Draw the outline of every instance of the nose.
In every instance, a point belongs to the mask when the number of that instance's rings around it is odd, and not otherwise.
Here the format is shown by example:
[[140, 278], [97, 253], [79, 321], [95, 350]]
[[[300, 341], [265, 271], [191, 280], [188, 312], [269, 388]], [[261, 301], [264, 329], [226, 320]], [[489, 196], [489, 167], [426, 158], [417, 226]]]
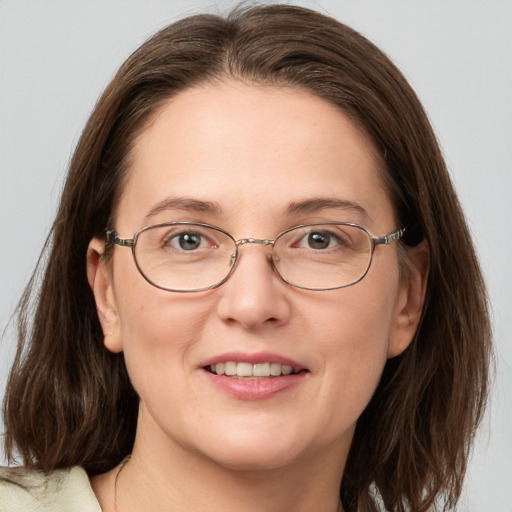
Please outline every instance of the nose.
[[287, 323], [290, 317], [289, 286], [279, 277], [270, 260], [270, 246], [249, 244], [243, 246], [235, 270], [228, 280], [217, 290], [220, 296], [217, 306], [218, 315], [223, 321], [241, 326], [245, 329], [256, 329], [264, 327], [275, 327]]

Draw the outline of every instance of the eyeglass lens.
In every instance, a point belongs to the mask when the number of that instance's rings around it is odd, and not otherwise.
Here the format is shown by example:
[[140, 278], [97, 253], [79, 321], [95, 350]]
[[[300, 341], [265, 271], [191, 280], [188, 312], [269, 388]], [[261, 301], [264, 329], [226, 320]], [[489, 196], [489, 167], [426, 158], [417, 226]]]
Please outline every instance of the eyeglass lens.
[[[194, 291], [215, 287], [228, 277], [236, 261], [238, 249], [234, 240], [227, 234], [217, 228], [187, 223], [176, 223], [147, 227], [137, 234], [134, 252], [137, 266], [147, 280], [160, 288], [179, 291]], [[360, 227], [346, 224], [323, 224], [302, 226], [287, 230], [277, 237], [273, 246], [273, 262], [276, 269], [285, 281], [299, 287], [322, 290], [346, 286], [360, 280], [368, 269], [371, 260], [372, 242], [368, 233]]]

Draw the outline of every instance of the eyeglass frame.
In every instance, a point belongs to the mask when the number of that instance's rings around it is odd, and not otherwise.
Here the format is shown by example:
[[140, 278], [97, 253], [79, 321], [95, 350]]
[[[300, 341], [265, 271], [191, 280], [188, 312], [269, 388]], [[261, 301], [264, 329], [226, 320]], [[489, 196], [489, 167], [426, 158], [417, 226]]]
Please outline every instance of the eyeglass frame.
[[[367, 275], [373, 260], [373, 254], [377, 245], [389, 245], [403, 238], [407, 228], [401, 228], [396, 231], [380, 236], [373, 235], [367, 228], [356, 223], [332, 221], [301, 224], [290, 227], [278, 233], [274, 239], [260, 239], [249, 237], [236, 240], [230, 233], [219, 227], [205, 223], [189, 221], [175, 221], [146, 226], [135, 232], [132, 238], [120, 238], [115, 230], [106, 228], [105, 232], [107, 237], [106, 244], [115, 245], [122, 247], [130, 247], [136, 267], [143, 278], [154, 287], [170, 292], [183, 293], [193, 293], [211, 290], [219, 287], [229, 279], [236, 269], [240, 254], [239, 247], [246, 244], [272, 245], [272, 251], [269, 259], [277, 275], [286, 283], [296, 288], [314, 291], [326, 291], [344, 288], [358, 283]], [[160, 285], [148, 278], [142, 270], [135, 254], [135, 248], [138, 237], [144, 232], [154, 228], [178, 225], [189, 225], [212, 229], [224, 234], [234, 242], [235, 248], [235, 254], [231, 256], [233, 260], [229, 272], [221, 281], [210, 286], [197, 289], [185, 290], [175, 289]], [[283, 277], [275, 264], [274, 255], [274, 244], [280, 237], [293, 230], [311, 226], [324, 226], [328, 225], [341, 225], [355, 227], [365, 232], [370, 241], [370, 252], [368, 265], [364, 273], [356, 280], [344, 285], [326, 288], [313, 288], [294, 284]]]

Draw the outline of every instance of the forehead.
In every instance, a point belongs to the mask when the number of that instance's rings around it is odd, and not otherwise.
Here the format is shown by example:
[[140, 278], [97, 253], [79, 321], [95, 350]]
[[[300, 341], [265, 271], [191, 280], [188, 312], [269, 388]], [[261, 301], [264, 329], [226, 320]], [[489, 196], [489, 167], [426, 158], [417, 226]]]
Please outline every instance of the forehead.
[[302, 203], [318, 198], [361, 204], [369, 218], [375, 219], [390, 214], [392, 207], [381, 180], [382, 158], [367, 135], [335, 106], [303, 90], [287, 87], [276, 87], [228, 82], [188, 89], [173, 97], [156, 112], [137, 138], [133, 147], [126, 185], [119, 204], [118, 217], [134, 228], [148, 224], [147, 215], [169, 197], [214, 204], [219, 217], [229, 218], [243, 210], [247, 216], [280, 216], [293, 204]]

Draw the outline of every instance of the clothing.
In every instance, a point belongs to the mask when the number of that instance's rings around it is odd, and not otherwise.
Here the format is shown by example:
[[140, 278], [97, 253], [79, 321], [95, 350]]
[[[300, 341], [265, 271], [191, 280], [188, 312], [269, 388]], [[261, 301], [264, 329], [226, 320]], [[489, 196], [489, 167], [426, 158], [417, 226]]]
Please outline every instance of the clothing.
[[21, 468], [10, 468], [0, 467], [0, 512], [101, 512], [101, 508], [94, 494], [85, 470], [79, 467], [63, 470], [57, 470], [47, 475], [38, 471]]

